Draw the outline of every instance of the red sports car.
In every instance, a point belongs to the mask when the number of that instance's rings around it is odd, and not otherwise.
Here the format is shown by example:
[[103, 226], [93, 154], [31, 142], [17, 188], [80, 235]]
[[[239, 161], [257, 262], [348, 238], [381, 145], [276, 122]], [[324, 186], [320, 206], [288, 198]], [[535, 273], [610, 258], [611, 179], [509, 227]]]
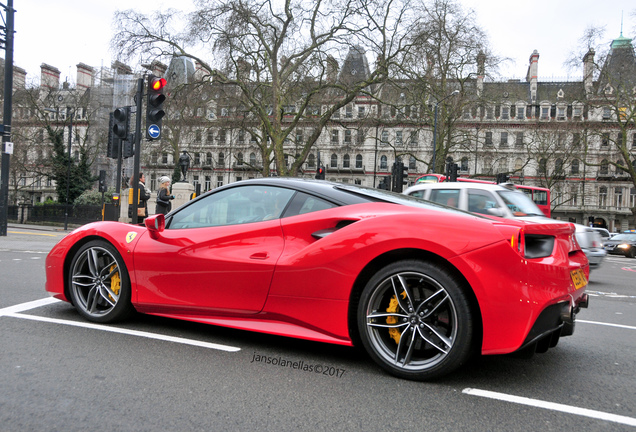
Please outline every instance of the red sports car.
[[268, 178], [240, 182], [216, 189], [167, 214], [147, 217], [144, 227], [114, 222], [98, 222], [81, 227], [62, 239], [48, 254], [46, 290], [59, 299], [71, 302], [87, 320], [104, 323], [123, 319], [133, 311], [217, 325], [345, 345], [361, 345], [383, 369], [399, 377], [421, 380], [442, 376], [466, 362], [473, 353], [502, 354], [524, 349], [543, 351], [556, 345], [560, 336], [573, 334], [575, 314], [589, 302], [585, 289], [589, 272], [587, 260], [574, 238], [574, 227], [569, 224], [535, 224], [478, 216], [391, 192], [321, 181], [281, 178]]

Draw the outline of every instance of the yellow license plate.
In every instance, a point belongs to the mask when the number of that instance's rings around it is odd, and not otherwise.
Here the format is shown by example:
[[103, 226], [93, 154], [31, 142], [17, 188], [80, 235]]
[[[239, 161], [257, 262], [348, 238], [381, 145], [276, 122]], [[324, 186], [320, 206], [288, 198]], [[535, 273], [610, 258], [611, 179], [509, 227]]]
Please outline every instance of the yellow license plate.
[[579, 289], [587, 285], [588, 282], [584, 272], [580, 269], [576, 269], [578, 270], [572, 270], [571, 273], [571, 278], [574, 284], [576, 289]]

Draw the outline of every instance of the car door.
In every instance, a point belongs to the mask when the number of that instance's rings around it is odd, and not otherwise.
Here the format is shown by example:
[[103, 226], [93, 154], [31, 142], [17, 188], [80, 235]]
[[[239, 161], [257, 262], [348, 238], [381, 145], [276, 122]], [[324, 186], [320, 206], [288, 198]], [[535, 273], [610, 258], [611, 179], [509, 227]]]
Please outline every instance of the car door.
[[165, 230], [155, 239], [146, 234], [140, 239], [134, 251], [135, 277], [138, 303], [147, 309], [157, 310], [178, 308], [181, 313], [196, 313], [232, 311], [246, 313], [255, 313], [261, 310], [265, 302], [276, 263], [283, 250], [284, 242], [280, 221], [280, 216], [295, 192], [289, 189], [269, 186], [245, 185], [225, 189], [200, 199], [170, 216]]

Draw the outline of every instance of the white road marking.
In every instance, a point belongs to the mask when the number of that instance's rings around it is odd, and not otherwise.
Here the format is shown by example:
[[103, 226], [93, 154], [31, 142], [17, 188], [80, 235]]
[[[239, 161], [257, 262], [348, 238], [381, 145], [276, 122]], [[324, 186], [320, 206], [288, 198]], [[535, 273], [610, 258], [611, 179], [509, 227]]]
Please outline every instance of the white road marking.
[[636, 326], [631, 326], [616, 324], [599, 322], [576, 319], [576, 323], [582, 323], [600, 325], [614, 327], [628, 329], [632, 330], [636, 330]]
[[0, 309], [0, 316], [5, 316], [43, 322], [91, 329], [141, 337], [171, 342], [230, 352], [236, 352], [241, 350], [241, 348], [183, 338], [164, 335], [141, 331], [125, 329], [86, 322], [81, 322], [65, 320], [32, 315], [27, 315], [18, 313], [32, 309], [61, 301], [51, 297]]
[[605, 412], [545, 401], [495, 392], [470, 388], [466, 388], [461, 392], [469, 395], [488, 398], [513, 403], [572, 414], [607, 421], [623, 424], [631, 426], [636, 426], [636, 418], [607, 413]]

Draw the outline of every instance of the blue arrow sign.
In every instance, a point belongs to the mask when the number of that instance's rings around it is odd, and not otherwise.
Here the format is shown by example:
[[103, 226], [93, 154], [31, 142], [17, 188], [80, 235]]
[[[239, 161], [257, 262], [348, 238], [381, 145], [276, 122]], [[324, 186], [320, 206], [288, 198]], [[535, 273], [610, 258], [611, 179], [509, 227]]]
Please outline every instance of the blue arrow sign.
[[159, 138], [161, 134], [161, 129], [155, 124], [151, 124], [147, 129], [148, 136], [152, 139], [157, 139]]

